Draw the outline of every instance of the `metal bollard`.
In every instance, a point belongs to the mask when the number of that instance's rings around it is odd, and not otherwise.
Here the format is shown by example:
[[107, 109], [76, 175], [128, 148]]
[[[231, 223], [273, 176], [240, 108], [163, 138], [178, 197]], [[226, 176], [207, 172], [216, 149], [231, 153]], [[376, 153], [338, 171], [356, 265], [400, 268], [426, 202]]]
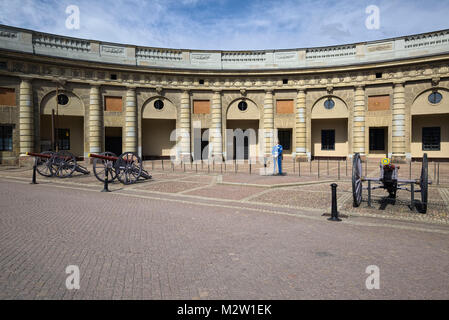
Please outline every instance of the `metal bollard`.
[[342, 220], [338, 218], [338, 213], [339, 215], [337, 208], [337, 189], [338, 185], [334, 183], [332, 185], [331, 183], [332, 193], [332, 205], [331, 218], [327, 219], [330, 221], [340, 221]]
[[111, 192], [108, 188], [108, 164], [106, 164], [105, 175], [104, 183], [104, 187], [102, 191], [100, 192]]
[[441, 184], [439, 183], [440, 177], [440, 162], [438, 162], [437, 167], [437, 185]]
[[318, 178], [320, 178], [320, 159], [318, 159]]
[[37, 164], [37, 157], [35, 157], [35, 161], [34, 162], [33, 167], [32, 182], [29, 184], [39, 184], [36, 182], [36, 178]]
[[338, 160], [338, 180], [340, 180], [340, 160]]
[[300, 178], [301, 174], [301, 162], [298, 162], [298, 175]]
[[368, 180], [368, 207], [371, 207], [371, 180]]

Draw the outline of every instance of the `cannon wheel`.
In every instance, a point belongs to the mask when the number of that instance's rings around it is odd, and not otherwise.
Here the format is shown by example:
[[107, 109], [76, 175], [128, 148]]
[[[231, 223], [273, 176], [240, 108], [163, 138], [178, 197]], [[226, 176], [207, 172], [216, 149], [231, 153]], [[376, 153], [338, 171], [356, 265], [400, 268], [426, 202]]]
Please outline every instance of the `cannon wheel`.
[[361, 160], [360, 155], [359, 153], [356, 153], [353, 158], [352, 179], [353, 202], [353, 207], [359, 207], [362, 201], [362, 164]]
[[142, 172], [142, 160], [134, 153], [130, 152], [126, 152], [119, 156], [119, 157], [115, 164], [115, 168], [118, 180], [126, 185], [133, 184], [137, 182]]
[[422, 213], [426, 213], [427, 211], [428, 191], [428, 161], [426, 152], [423, 156], [423, 158], [422, 167], [420, 180], [421, 196]]
[[[110, 182], [114, 181], [117, 177], [116, 171], [113, 162], [109, 160], [94, 158], [93, 165], [93, 169], [95, 177], [100, 181], [103, 182], [105, 181], [105, 177], [106, 167], [108, 171], [108, 182]], [[111, 156], [116, 157], [116, 154], [115, 154], [111, 152], [105, 152], [100, 154], [100, 155], [107, 156]]]
[[52, 170], [57, 177], [62, 178], [66, 178], [71, 176], [75, 170], [77, 166], [76, 159], [74, 155], [67, 151], [59, 151], [61, 152], [54, 153], [51, 159]]
[[[36, 160], [36, 169], [39, 174], [46, 177], [52, 177], [54, 173], [52, 167], [51, 162], [51, 158], [43, 158], [37, 157]], [[44, 151], [46, 152], [42, 152], [42, 154], [53, 156], [53, 152], [51, 151]]]

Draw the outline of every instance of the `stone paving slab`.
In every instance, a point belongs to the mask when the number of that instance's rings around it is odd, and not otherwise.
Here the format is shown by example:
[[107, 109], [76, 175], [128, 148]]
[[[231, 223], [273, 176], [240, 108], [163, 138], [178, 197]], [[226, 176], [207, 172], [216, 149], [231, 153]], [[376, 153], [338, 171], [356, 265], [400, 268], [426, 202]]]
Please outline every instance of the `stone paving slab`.
[[[133, 196], [129, 187], [120, 192], [106, 194], [62, 183], [49, 183], [33, 186], [24, 181], [6, 180], [0, 177], [0, 299], [336, 299], [448, 299], [449, 253], [447, 249], [449, 231], [447, 227], [402, 221], [398, 222], [361, 217], [351, 217], [340, 223], [329, 222], [317, 212], [300, 211], [298, 215], [284, 215], [298, 210], [277, 208], [279, 214], [255, 209], [261, 206], [236, 201], [234, 206], [225, 206], [211, 200], [179, 202], [186, 195], [166, 194], [166, 199], [157, 200], [148, 192], [149, 198]], [[381, 274], [381, 290], [366, 290], [366, 267], [374, 264], [379, 266]], [[65, 289], [66, 267], [74, 264], [80, 267], [80, 290]], [[77, 188], [77, 192], [61, 192], [62, 188]]]

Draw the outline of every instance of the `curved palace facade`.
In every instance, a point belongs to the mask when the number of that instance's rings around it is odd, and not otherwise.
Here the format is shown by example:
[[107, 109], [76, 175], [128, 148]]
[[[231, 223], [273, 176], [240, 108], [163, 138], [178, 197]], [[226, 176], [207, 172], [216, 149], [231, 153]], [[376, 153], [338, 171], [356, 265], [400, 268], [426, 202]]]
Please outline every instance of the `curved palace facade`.
[[349, 157], [357, 152], [367, 157], [391, 157], [396, 161], [419, 158], [426, 152], [430, 158], [449, 158], [449, 30], [371, 42], [319, 48], [252, 51], [217, 51], [153, 48], [72, 38], [0, 25], [0, 162], [15, 163], [27, 152], [49, 150], [56, 144], [58, 149], [68, 150], [81, 158], [90, 152], [113, 151], [133, 151], [146, 158], [168, 157], [173, 152], [179, 159], [232, 159], [239, 154], [235, 146], [240, 139], [238, 132], [242, 133], [243, 157], [260, 160], [269, 155], [275, 140], [279, 139], [287, 154], [301, 161], [322, 157]]

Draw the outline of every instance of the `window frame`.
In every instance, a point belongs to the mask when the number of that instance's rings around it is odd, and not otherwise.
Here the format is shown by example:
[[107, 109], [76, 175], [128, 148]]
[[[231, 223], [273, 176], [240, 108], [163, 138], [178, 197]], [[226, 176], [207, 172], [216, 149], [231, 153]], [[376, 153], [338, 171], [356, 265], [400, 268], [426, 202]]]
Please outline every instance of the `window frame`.
[[[321, 150], [324, 151], [335, 151], [335, 142], [336, 130], [334, 129], [322, 129], [321, 132]], [[332, 133], [328, 138], [327, 136], [326, 138], [325, 133]], [[332, 143], [325, 143], [325, 138], [331, 142], [334, 142]], [[327, 146], [326, 148], [324, 147]]]
[[[12, 152], [13, 150], [13, 125], [3, 124], [1, 125], [0, 126], [0, 151], [3, 152]], [[10, 149], [6, 149], [5, 146], [5, 142], [3, 142], [7, 139], [10, 139]], [[9, 136], [8, 138], [8, 134], [5, 134], [6, 130], [7, 129], [11, 130], [10, 131]]]
[[[422, 144], [422, 151], [441, 151], [441, 127], [422, 127], [422, 134], [421, 138]], [[438, 147], [436, 147], [436, 143], [432, 141], [431, 143], [426, 143], [425, 138], [425, 136], [428, 140], [429, 135], [431, 140], [437, 131], [438, 133]], [[434, 132], [428, 132], [425, 135], [425, 131], [430, 131], [433, 130]]]
[[[68, 128], [57, 128], [57, 142], [58, 150], [61, 151], [66, 151], [71, 150], [70, 137], [70, 129]], [[62, 134], [63, 131], [64, 133], [68, 132], [68, 138], [66, 134]], [[68, 141], [68, 143], [64, 145], [64, 141]], [[68, 145], [68, 149], [67, 147]]]

